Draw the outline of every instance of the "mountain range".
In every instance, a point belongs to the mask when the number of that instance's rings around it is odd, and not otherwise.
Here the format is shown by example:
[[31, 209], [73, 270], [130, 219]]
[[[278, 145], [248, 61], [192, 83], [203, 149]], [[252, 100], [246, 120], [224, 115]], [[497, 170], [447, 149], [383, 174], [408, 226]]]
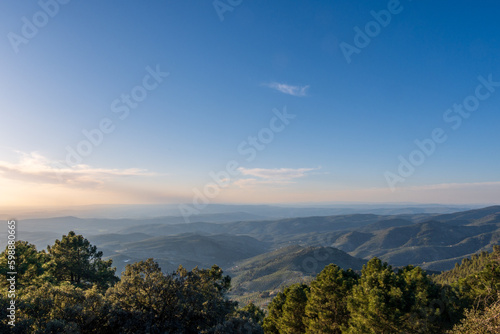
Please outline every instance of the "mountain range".
[[[17, 236], [19, 240], [26, 240], [36, 245], [38, 249], [44, 248], [71, 230], [83, 235], [109, 258], [113, 259], [118, 273], [124, 270], [126, 264], [152, 257], [159, 262], [164, 271], [169, 272], [182, 265], [189, 269], [197, 266], [206, 268], [216, 264], [220, 266], [233, 277], [233, 293], [240, 296], [269, 293], [291, 282], [306, 281], [315, 276], [326, 264], [334, 263], [344, 268], [359, 270], [366, 261], [375, 256], [394, 266], [417, 265], [432, 271], [442, 271], [450, 269], [464, 258], [481, 251], [490, 251], [495, 244], [500, 244], [500, 206], [453, 212], [433, 213], [423, 210], [397, 208], [397, 214], [380, 214], [368, 213], [290, 217], [275, 219], [268, 218], [270, 208], [259, 214], [258, 210], [240, 211], [243, 207], [237, 206], [234, 212], [208, 213], [191, 217], [187, 224], [182, 217], [175, 216], [141, 219], [114, 219], [65, 217], [22, 220], [18, 222]], [[313, 212], [316, 208], [300, 212]]]

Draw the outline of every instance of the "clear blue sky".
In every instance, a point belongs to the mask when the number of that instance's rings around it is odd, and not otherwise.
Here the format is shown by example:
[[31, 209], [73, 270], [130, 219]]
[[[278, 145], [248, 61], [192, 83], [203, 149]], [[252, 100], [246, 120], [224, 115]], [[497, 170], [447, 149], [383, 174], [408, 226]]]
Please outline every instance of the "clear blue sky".
[[[374, 202], [495, 203], [500, 196], [500, 130], [500, 84], [478, 89], [483, 99], [469, 98], [470, 104], [479, 101], [467, 119], [447, 110], [476, 94], [480, 75], [487, 81], [500, 82], [500, 4], [495, 1], [301, 1], [213, 1], [70, 1], [64, 4], [55, 1], [5, 1], [0, 3], [0, 139], [0, 200], [6, 205], [66, 205], [112, 203], [160, 203], [191, 202], [195, 193], [211, 182], [210, 172], [224, 171], [228, 161], [237, 161], [239, 174], [231, 175], [213, 196], [204, 195], [213, 203], [263, 203], [357, 201]], [[407, 160], [417, 148], [414, 141], [428, 139], [435, 128], [442, 128], [445, 138], [408, 174], [398, 172], [401, 156]], [[68, 147], [75, 149], [86, 138], [82, 131], [96, 129], [105, 118], [111, 121], [113, 130], [103, 136], [79, 162], [67, 163]], [[136, 88], [135, 94], [148, 94], [127, 116], [111, 109], [127, 106], [120, 98], [142, 84], [144, 76], [157, 69], [170, 73], [158, 85], [152, 76], [145, 81], [156, 89]], [[356, 27], [372, 29], [360, 48], [346, 59], [341, 44], [356, 47]], [[274, 122], [281, 132], [264, 130], [284, 108], [296, 118]], [[243, 142], [260, 133], [267, 141], [260, 151]], [[372, 11], [380, 13], [383, 23], [375, 23]]]

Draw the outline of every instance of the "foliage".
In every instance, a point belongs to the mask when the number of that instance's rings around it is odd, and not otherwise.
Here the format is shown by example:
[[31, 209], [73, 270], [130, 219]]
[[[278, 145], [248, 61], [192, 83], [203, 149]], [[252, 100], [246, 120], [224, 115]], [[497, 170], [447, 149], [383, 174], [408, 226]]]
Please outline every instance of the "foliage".
[[285, 292], [279, 292], [272, 300], [268, 307], [268, 316], [264, 320], [263, 327], [265, 334], [279, 334], [280, 332], [279, 328], [280, 328], [279, 322], [283, 314], [283, 306], [286, 301], [286, 296]]
[[235, 333], [250, 334], [264, 334], [262, 326], [265, 316], [264, 311], [252, 303], [251, 303], [229, 315], [226, 320], [221, 324], [216, 325], [213, 329], [208, 331], [209, 333], [220, 334], [231, 334]]
[[[17, 273], [16, 282], [16, 288], [21, 288], [34, 285], [39, 285], [41, 282], [41, 276], [43, 273], [43, 266], [48, 260], [48, 255], [44, 252], [38, 252], [35, 246], [25, 241], [17, 241], [14, 243], [15, 251], [15, 268]], [[10, 270], [8, 268], [8, 254], [9, 248], [7, 246], [4, 252], [0, 253], [0, 276], [5, 277]], [[0, 287], [4, 289], [7, 285], [7, 281], [3, 278], [0, 282]]]
[[256, 323], [262, 326], [264, 321], [265, 316], [265, 312], [254, 304], [253, 303], [249, 303], [249, 304], [237, 311], [240, 316], [249, 318]]
[[[15, 327], [8, 325], [7, 310], [10, 301], [5, 288], [0, 295], [0, 333], [160, 333], [262, 333], [263, 311], [252, 304], [238, 310], [237, 304], [226, 297], [231, 281], [217, 265], [207, 269], [195, 269], [188, 271], [182, 267], [170, 274], [164, 274], [158, 264], [152, 259], [128, 265], [120, 280], [115, 275], [110, 261], [102, 260], [102, 253], [89, 243], [83, 236], [70, 232], [48, 248], [48, 252], [38, 252], [34, 246], [22, 241], [16, 243], [18, 282], [16, 289], [16, 318]], [[7, 273], [7, 250], [0, 255], [2, 275]]]
[[500, 295], [497, 295], [496, 301], [494, 302], [483, 310], [477, 309], [470, 309], [465, 311], [465, 318], [448, 333], [453, 334], [493, 334], [500, 333]]
[[115, 269], [111, 267], [113, 260], [102, 260], [103, 253], [97, 250], [96, 246], [91, 245], [89, 241], [82, 236], [70, 231], [68, 235], [64, 235], [61, 240], [56, 240], [54, 246], [48, 246], [49, 262], [44, 265], [44, 269], [49, 276], [54, 278], [58, 282], [67, 282], [83, 288], [88, 288], [95, 284], [101, 289], [104, 290], [115, 283], [118, 279], [115, 275]]
[[96, 333], [96, 330], [104, 330], [107, 326], [107, 317], [109, 305], [97, 288], [95, 287], [85, 290], [70, 284], [65, 284], [58, 286], [51, 285], [50, 283], [45, 283], [42, 287], [31, 287], [23, 290], [18, 301], [19, 305], [17, 313], [16, 329], [23, 328], [28, 333], [34, 333], [48, 331], [49, 328], [57, 328], [67, 331], [71, 328], [80, 333]]
[[278, 322], [278, 329], [283, 333], [295, 334], [304, 333], [305, 329], [304, 318], [307, 301], [307, 296], [309, 292], [309, 287], [304, 284], [293, 284], [285, 290], [285, 295], [286, 299], [282, 309], [282, 316]]
[[471, 274], [464, 279], [460, 281], [460, 284], [466, 288], [462, 289], [469, 291], [471, 296], [475, 302], [483, 306], [488, 304], [495, 300], [496, 296], [500, 293], [500, 246], [495, 246], [493, 251], [488, 258], [489, 261], [485, 264], [484, 269], [479, 272]]
[[306, 323], [306, 333], [341, 333], [341, 328], [346, 325], [349, 319], [349, 312], [347, 308], [347, 298], [351, 293], [353, 287], [357, 282], [359, 276], [351, 270], [345, 271], [335, 265], [331, 264], [326, 266], [311, 284], [309, 298], [305, 309]]
[[230, 280], [228, 276], [223, 276], [222, 270], [217, 265], [208, 270], [201, 270], [196, 268], [189, 272], [182, 267], [170, 275], [163, 274], [157, 263], [151, 259], [128, 265], [119, 283], [107, 290], [106, 297], [112, 304], [112, 318], [115, 326], [128, 329], [123, 333], [132, 333], [143, 330], [153, 333], [163, 333], [167, 331], [174, 333], [198, 333], [207, 331], [226, 321], [227, 316], [235, 310], [236, 305], [224, 297], [230, 286]]
[[401, 319], [404, 313], [403, 309], [406, 305], [404, 299], [399, 278], [389, 265], [374, 257], [364, 266], [361, 277], [358, 284], [353, 289], [352, 295], [348, 299], [348, 309], [351, 314], [349, 322], [349, 333], [396, 333], [401, 326]]
[[483, 270], [486, 266], [496, 254], [500, 253], [500, 246], [495, 246], [493, 253], [489, 253], [484, 251], [473, 255], [469, 258], [464, 258], [460, 264], [456, 263], [454, 268], [448, 271], [442, 273], [432, 278], [437, 283], [450, 285], [455, 283], [459, 280], [468, 277], [469, 275], [477, 273]]
[[[483, 253], [466, 261], [448, 273], [430, 278], [420, 267], [407, 266], [396, 270], [375, 257], [362, 268], [361, 275], [349, 269], [345, 270], [334, 264], [327, 265], [310, 284], [298, 283], [288, 286], [270, 302], [267, 313], [252, 303], [238, 309], [237, 303], [228, 299], [227, 295], [231, 287], [231, 280], [217, 265], [207, 269], [195, 268], [189, 271], [181, 266], [171, 274], [165, 274], [153, 259], [127, 265], [120, 280], [115, 276], [111, 261], [103, 261], [101, 252], [80, 235], [70, 232], [44, 251], [37, 251], [35, 246], [24, 241], [16, 241], [16, 327], [7, 325], [7, 308], [10, 302], [5, 284], [6, 280], [2, 279], [3, 288], [0, 294], [0, 333], [152, 333], [220, 334], [231, 333], [260, 334], [339, 333], [499, 333], [500, 326], [500, 247], [495, 247], [492, 253]], [[8, 247], [0, 256], [0, 274], [5, 275], [8, 271]]]
[[354, 287], [352, 295], [348, 299], [348, 306], [351, 316], [346, 332], [351, 333], [439, 333], [446, 324], [445, 318], [447, 306], [445, 300], [441, 299], [442, 295], [440, 287], [434, 284], [422, 269], [418, 267], [408, 266], [395, 272], [387, 263], [382, 263], [378, 258], [372, 258], [363, 269], [359, 284]]
[[[269, 305], [268, 315], [265, 319], [263, 327], [265, 333], [281, 334], [288, 333], [443, 333], [459, 321], [465, 307], [472, 305], [467, 297], [462, 295], [455, 287], [437, 284], [419, 267], [408, 266], [395, 270], [389, 265], [374, 257], [364, 267], [360, 275], [350, 270], [345, 271], [334, 264], [326, 266], [323, 270], [309, 286], [296, 284], [289, 287], [275, 297]], [[479, 274], [483, 283], [477, 286], [488, 287], [487, 292], [495, 291], [496, 283], [496, 267], [492, 264], [487, 264], [485, 270]]]

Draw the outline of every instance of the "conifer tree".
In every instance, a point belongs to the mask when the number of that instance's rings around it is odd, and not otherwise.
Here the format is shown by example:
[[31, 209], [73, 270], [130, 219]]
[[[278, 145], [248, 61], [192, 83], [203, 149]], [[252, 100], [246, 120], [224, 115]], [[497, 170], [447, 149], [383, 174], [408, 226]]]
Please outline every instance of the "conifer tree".
[[403, 292], [400, 286], [400, 281], [397, 275], [393, 271], [391, 266], [377, 258], [373, 258], [367, 264], [363, 266], [361, 277], [358, 284], [353, 288], [353, 292], [348, 301], [348, 309], [351, 315], [349, 323], [348, 333], [398, 333], [401, 327], [401, 318], [403, 314], [403, 310], [406, 306], [403, 298]]
[[49, 277], [53, 277], [58, 282], [67, 282], [83, 288], [90, 288], [93, 284], [97, 284], [103, 291], [115, 283], [118, 279], [115, 275], [115, 268], [112, 268], [112, 260], [102, 260], [103, 253], [97, 250], [97, 247], [90, 244], [90, 242], [81, 235], [77, 235], [72, 230], [67, 235], [63, 235], [62, 240], [56, 240], [54, 245], [47, 248], [48, 251], [49, 261], [44, 267]]
[[280, 333], [295, 334], [301, 334], [305, 332], [305, 309], [307, 302], [307, 296], [309, 292], [309, 287], [305, 284], [299, 284], [297, 283], [287, 288], [284, 293], [286, 298], [282, 308], [282, 316], [278, 321], [278, 328]]
[[268, 314], [263, 323], [263, 329], [266, 334], [280, 334], [279, 327], [279, 322], [283, 314], [283, 306], [286, 300], [285, 293], [279, 292], [271, 301], [268, 306]]
[[350, 269], [345, 271], [332, 263], [323, 269], [311, 283], [310, 292], [305, 310], [306, 320], [306, 333], [310, 334], [331, 333], [341, 333], [342, 326], [346, 326], [349, 319], [349, 313], [347, 309], [347, 298], [359, 278], [357, 274]]
[[[16, 282], [16, 286], [18, 290], [28, 286], [38, 285], [41, 284], [41, 277], [44, 271], [42, 265], [48, 261], [47, 254], [44, 252], [38, 252], [36, 246], [25, 241], [17, 241], [14, 243], [15, 251], [14, 259], [15, 263], [14, 266], [15, 270], [11, 270], [9, 264], [9, 249], [7, 245], [5, 251], [0, 254], [0, 275], [2, 278], [6, 276], [8, 272], [17, 271]], [[7, 282], [6, 279], [0, 279], [0, 287], [6, 286]]]

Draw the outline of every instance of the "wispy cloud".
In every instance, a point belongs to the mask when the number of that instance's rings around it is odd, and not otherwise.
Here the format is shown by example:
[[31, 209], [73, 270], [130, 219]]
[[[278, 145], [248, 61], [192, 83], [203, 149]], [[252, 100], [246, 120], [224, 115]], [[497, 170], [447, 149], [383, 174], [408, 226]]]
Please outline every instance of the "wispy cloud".
[[53, 161], [36, 152], [27, 153], [21, 152], [17, 152], [20, 157], [18, 163], [11, 163], [0, 160], [0, 177], [11, 180], [17, 180], [31, 183], [48, 184], [64, 184], [79, 187], [97, 186], [112, 178], [121, 177], [141, 176], [154, 175], [144, 170], [135, 168], [127, 169], [114, 169], [96, 168], [86, 165], [76, 165], [71, 168], [57, 161]]
[[296, 169], [288, 168], [277, 168], [273, 169], [255, 168], [251, 169], [240, 167], [238, 169], [242, 175], [246, 175], [253, 176], [265, 179], [270, 179], [289, 180], [302, 177], [308, 172], [319, 168], [300, 168]]
[[242, 188], [246, 188], [260, 186], [266, 185], [273, 186], [277, 186], [289, 184], [294, 182], [287, 180], [281, 180], [271, 179], [267, 180], [252, 178], [243, 178], [235, 181], [233, 184], [238, 187]]
[[235, 181], [234, 185], [241, 187], [244, 187], [260, 185], [280, 185], [293, 183], [293, 180], [304, 177], [310, 172], [320, 168], [300, 168], [296, 169], [288, 168], [277, 168], [273, 169], [255, 168], [248, 168], [240, 167], [238, 169], [242, 176], [249, 176], [249, 178], [243, 178]]
[[307, 90], [308, 90], [310, 86], [309, 85], [303, 86], [299, 86], [289, 85], [284, 83], [270, 82], [272, 83], [268, 83], [264, 84], [264, 86], [277, 90], [285, 94], [291, 95], [293, 96], [302, 97], [307, 96]]

